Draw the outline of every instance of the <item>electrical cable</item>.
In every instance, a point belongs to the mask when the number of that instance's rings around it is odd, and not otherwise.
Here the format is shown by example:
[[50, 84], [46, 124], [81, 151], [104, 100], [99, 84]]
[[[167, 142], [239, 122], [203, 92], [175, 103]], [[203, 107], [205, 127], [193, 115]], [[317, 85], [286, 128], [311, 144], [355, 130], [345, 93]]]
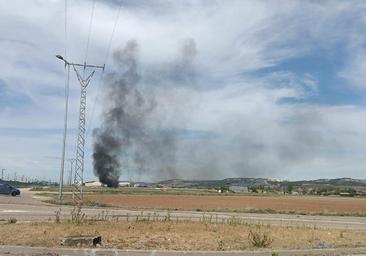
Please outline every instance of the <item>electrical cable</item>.
[[93, 0], [92, 7], [91, 15], [90, 17], [88, 33], [86, 49], [84, 62], [86, 63], [87, 60], [89, 47], [91, 34], [92, 27], [94, 15], [95, 5], [96, 1], [94, 0]]
[[[99, 94], [100, 86], [102, 82], [104, 75], [104, 71], [102, 74], [101, 72], [100, 78], [98, 81], [96, 91], [96, 96], [93, 102], [93, 105], [91, 113], [90, 120], [88, 123], [88, 125], [86, 133], [86, 140], [89, 138], [92, 125], [94, 116], [96, 103], [99, 101]], [[110, 39], [108, 45], [107, 49], [104, 63], [106, 63], [109, 57], [110, 51], [114, 37], [114, 36], [119, 19], [122, 6], [122, 3], [121, 3], [118, 10], [113, 27]]]
[[67, 19], [67, 0], [65, 0], [64, 4], [65, 3], [64, 9], [65, 7], [65, 15], [64, 19], [65, 23], [64, 25], [65, 39], [64, 37], [65, 43], [64, 41], [65, 45], [64, 48], [65, 46], [64, 53], [65, 59], [67, 59], [67, 39], [68, 41], [67, 32], [67, 24], [68, 26]]

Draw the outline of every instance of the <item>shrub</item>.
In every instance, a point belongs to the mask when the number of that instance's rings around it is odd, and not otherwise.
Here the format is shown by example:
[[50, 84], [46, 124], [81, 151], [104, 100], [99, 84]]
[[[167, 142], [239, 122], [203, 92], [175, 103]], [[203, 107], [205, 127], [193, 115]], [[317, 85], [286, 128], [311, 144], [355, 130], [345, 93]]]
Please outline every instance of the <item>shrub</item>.
[[61, 221], [61, 208], [59, 208], [59, 209], [55, 211], [55, 223], [60, 223]]
[[76, 224], [80, 224], [86, 220], [86, 216], [85, 213], [82, 213], [81, 206], [76, 206], [72, 209], [71, 214], [71, 222]]
[[217, 250], [220, 251], [224, 251], [225, 249], [224, 242], [221, 238], [218, 242]]
[[11, 218], [9, 219], [8, 220], [8, 224], [13, 224], [17, 223], [17, 219], [15, 218]]
[[268, 247], [272, 244], [273, 240], [271, 236], [268, 233], [259, 231], [259, 230], [256, 231], [250, 230], [248, 236], [249, 241], [252, 245], [253, 246], [259, 248], [263, 248]]

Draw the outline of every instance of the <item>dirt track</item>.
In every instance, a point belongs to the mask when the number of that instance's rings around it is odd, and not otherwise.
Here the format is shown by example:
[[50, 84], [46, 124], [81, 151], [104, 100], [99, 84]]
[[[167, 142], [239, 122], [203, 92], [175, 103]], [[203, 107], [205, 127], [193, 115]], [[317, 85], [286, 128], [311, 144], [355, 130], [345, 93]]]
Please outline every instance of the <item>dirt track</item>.
[[189, 210], [238, 209], [251, 208], [262, 209], [271, 209], [279, 211], [321, 212], [366, 212], [366, 199], [352, 198], [328, 197], [282, 196], [198, 196], [176, 195], [117, 195], [103, 194], [101, 195], [86, 195], [84, 199], [88, 200], [115, 206], [120, 206], [128, 208], [145, 208]]

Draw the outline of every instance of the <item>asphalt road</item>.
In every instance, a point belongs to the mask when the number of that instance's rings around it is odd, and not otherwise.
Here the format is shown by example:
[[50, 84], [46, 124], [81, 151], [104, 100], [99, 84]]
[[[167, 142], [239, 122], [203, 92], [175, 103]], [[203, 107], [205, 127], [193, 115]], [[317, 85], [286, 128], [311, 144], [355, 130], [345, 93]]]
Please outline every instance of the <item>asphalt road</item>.
[[[319, 216], [289, 215], [281, 214], [260, 214], [238, 213], [208, 213], [184, 211], [176, 211], [170, 212], [158, 211], [143, 211], [144, 216], [156, 214], [160, 218], [164, 218], [169, 215], [173, 220], [177, 219], [192, 220], [194, 221], [202, 219], [202, 217], [209, 218], [211, 217], [213, 221], [221, 221], [224, 219], [237, 218], [247, 223], [293, 226], [308, 226], [320, 228], [345, 229], [351, 229], [366, 230], [366, 217]], [[10, 218], [15, 218], [19, 221], [51, 221], [55, 219], [56, 213], [60, 207], [44, 203], [37, 199], [35, 194], [28, 190], [22, 188], [21, 196], [14, 197], [10, 196], [0, 195], [0, 220], [7, 220]], [[97, 217], [102, 215], [106, 215], [111, 218], [126, 219], [126, 218], [133, 219], [137, 216], [141, 217], [141, 211], [112, 208], [84, 208], [83, 211], [88, 217]], [[61, 209], [61, 218], [69, 219], [72, 207], [68, 206], [62, 206]]]

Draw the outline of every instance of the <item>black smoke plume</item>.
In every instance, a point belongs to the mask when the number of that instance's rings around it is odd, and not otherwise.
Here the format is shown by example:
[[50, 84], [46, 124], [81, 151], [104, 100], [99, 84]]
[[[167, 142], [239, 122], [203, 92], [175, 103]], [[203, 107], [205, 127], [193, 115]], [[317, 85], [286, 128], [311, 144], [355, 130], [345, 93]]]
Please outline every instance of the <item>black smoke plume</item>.
[[129, 41], [123, 49], [115, 52], [113, 57], [115, 63], [116, 71], [107, 76], [105, 90], [107, 91], [103, 101], [103, 110], [102, 123], [101, 127], [94, 130], [94, 150], [93, 157], [94, 173], [99, 178], [100, 182], [112, 187], [118, 186], [118, 182], [122, 170], [129, 168], [136, 174], [143, 174], [148, 171], [150, 176], [161, 176], [161, 174], [174, 172], [175, 152], [175, 139], [174, 132], [170, 132], [165, 130], [159, 130], [159, 120], [155, 120], [153, 115], [158, 105], [153, 93], [147, 92], [138, 87], [140, 77], [138, 73], [136, 56], [138, 48], [136, 41]]

